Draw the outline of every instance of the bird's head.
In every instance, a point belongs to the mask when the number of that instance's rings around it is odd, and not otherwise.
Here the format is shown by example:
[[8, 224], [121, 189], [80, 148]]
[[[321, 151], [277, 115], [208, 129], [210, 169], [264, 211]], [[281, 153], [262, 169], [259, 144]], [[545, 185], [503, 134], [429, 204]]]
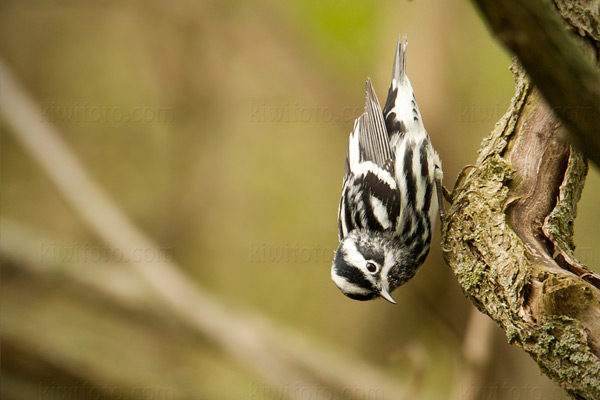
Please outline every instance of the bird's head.
[[333, 280], [344, 295], [356, 300], [370, 300], [378, 297], [382, 297], [392, 303], [396, 303], [390, 293], [413, 276], [417, 269], [409, 250], [392, 237], [380, 232], [357, 229], [349, 233], [340, 243], [333, 260], [331, 275]]

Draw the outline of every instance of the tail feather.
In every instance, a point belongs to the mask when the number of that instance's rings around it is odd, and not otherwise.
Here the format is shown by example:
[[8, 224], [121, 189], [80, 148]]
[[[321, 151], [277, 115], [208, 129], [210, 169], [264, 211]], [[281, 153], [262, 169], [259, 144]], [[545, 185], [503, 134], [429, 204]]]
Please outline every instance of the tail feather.
[[395, 57], [393, 70], [392, 81], [393, 86], [396, 87], [406, 78], [406, 61], [407, 39], [407, 35], [398, 38], [397, 51]]

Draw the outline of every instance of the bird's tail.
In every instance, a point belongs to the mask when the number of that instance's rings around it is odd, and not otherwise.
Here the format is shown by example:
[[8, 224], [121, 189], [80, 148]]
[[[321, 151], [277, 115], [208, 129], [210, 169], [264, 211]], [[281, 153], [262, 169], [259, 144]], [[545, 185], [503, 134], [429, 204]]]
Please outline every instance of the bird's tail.
[[395, 57], [393, 71], [392, 80], [395, 87], [398, 87], [401, 82], [406, 78], [406, 61], [407, 39], [407, 35], [398, 38], [397, 51]]

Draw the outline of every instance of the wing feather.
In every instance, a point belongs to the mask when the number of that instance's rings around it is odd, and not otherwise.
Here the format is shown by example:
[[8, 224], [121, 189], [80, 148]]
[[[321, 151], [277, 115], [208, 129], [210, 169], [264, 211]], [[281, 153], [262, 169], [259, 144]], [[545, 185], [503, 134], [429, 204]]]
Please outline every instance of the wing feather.
[[344, 181], [338, 212], [338, 226], [340, 240], [354, 229], [365, 229], [383, 231], [394, 230], [400, 211], [400, 197], [394, 175], [394, 158], [382, 110], [372, 85], [371, 80], [367, 78], [366, 89], [365, 111], [355, 122], [354, 126], [349, 139]]
[[361, 152], [361, 161], [371, 161], [387, 171], [392, 164], [388, 161], [393, 160], [393, 155], [389, 141], [389, 137], [380, 104], [374, 91], [370, 78], [368, 78], [366, 84], [366, 92], [365, 111], [361, 118], [363, 119], [359, 133], [359, 140]]

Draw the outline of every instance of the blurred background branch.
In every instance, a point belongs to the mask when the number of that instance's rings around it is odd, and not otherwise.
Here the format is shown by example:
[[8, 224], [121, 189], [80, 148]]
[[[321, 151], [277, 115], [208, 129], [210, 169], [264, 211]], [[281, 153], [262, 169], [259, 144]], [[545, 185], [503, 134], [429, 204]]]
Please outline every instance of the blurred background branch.
[[[135, 279], [140, 278], [159, 297], [150, 303], [153, 312], [161, 311], [173, 320], [164, 323], [181, 323], [220, 346], [235, 359], [274, 386], [282, 388], [294, 381], [300, 388], [320, 387], [337, 388], [339, 397], [345, 387], [378, 387], [399, 400], [404, 398], [404, 389], [375, 368], [354, 359], [347, 359], [320, 346], [287, 336], [258, 315], [242, 315], [231, 310], [193, 284], [175, 263], [157, 259], [140, 262], [130, 262], [121, 266], [134, 269], [135, 276], [120, 273], [119, 284], [125, 286], [128, 295], [141, 291]], [[0, 108], [3, 118], [11, 126], [10, 130], [51, 179], [61, 193], [86, 223], [88, 227], [112, 248], [122, 254], [134, 254], [135, 248], [156, 252], [159, 247], [142, 233], [91, 179], [75, 156], [62, 141], [59, 134], [51, 124], [44, 122], [38, 110], [4, 63], [0, 59], [0, 70], [2, 74], [2, 94], [0, 98]], [[38, 240], [13, 223], [2, 221], [3, 249], [16, 265], [35, 265], [36, 260], [31, 259], [37, 243], [53, 243], [53, 240]], [[103, 297], [104, 301], [111, 304], [118, 303], [119, 298], [114, 298], [110, 282], [118, 280], [109, 273], [120, 268], [105, 268], [99, 265], [102, 271], [100, 279], [87, 280]], [[45, 354], [20, 334], [19, 320], [16, 315], [5, 324], [5, 339], [39, 354]], [[126, 371], [137, 372], [137, 368], [132, 368], [142, 355], [131, 354], [128, 359], [134, 362], [118, 373], [110, 371], [128, 384], [135, 380]], [[295, 399], [328, 398], [327, 393], [293, 389], [288, 395]], [[81, 281], [78, 272], [88, 270], [79, 266], [60, 268], [61, 277]], [[71, 349], [58, 347], [50, 350], [55, 356], [68, 357]], [[161, 381], [158, 376], [151, 376], [150, 382], [162, 382], [163, 387], [173, 387], [173, 382]], [[48, 268], [30, 268], [28, 272], [48, 275]], [[82, 377], [85, 382], [93, 382], [98, 371], [90, 371], [89, 375]], [[193, 398], [194, 389], [188, 386], [187, 398]], [[75, 312], [95, 314], [83, 307]], [[84, 358], [96, 359], [97, 354], [84, 354]], [[96, 384], [101, 387], [101, 382], [108, 378], [105, 374]]]

